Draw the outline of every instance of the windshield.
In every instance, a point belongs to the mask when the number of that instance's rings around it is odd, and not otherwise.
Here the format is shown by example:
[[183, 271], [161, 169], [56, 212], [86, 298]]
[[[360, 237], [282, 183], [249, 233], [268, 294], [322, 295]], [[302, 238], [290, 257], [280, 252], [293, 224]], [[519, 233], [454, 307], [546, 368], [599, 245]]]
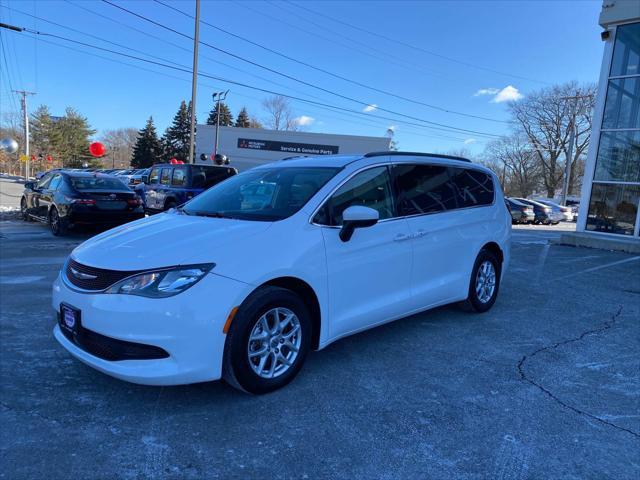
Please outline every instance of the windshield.
[[221, 217], [229, 217], [247, 220], [270, 221], [282, 220], [294, 214], [330, 179], [338, 172], [341, 168], [317, 167], [282, 167], [278, 168], [262, 168], [248, 171], [230, 178], [204, 192], [186, 204], [182, 210], [185, 214]]
[[109, 177], [84, 176], [82, 177], [70, 177], [71, 183], [74, 189], [82, 191], [89, 190], [128, 190], [128, 187], [125, 186], [120, 179]]

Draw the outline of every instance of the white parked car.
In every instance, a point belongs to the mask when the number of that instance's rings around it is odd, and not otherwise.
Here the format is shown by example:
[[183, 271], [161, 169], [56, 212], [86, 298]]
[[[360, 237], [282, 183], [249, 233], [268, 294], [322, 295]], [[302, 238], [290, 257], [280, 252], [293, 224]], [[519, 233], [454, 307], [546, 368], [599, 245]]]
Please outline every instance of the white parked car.
[[155, 385], [187, 384], [223, 378], [234, 386], [253, 393], [267, 392], [286, 385], [299, 371], [310, 349], [321, 349], [343, 337], [444, 304], [463, 302], [468, 309], [483, 313], [494, 305], [510, 253], [511, 219], [496, 177], [490, 170], [459, 158], [436, 155], [385, 152], [360, 155], [292, 159], [258, 167], [223, 181], [177, 209], [116, 228], [88, 240], [73, 251], [53, 286], [53, 307], [59, 317], [54, 336], [75, 357], [104, 373], [132, 382]]

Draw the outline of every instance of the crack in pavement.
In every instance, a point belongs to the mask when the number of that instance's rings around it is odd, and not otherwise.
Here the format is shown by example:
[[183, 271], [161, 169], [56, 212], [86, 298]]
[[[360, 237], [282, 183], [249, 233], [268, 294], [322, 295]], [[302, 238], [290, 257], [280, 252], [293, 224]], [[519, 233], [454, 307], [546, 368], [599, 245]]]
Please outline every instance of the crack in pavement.
[[616, 322], [622, 312], [622, 305], [614, 315], [601, 326], [597, 328], [585, 331], [577, 337], [558, 342], [542, 347], [528, 355], [524, 355], [517, 364], [517, 367], [521, 380], [533, 385], [561, 406], [570, 410], [578, 414], [589, 418], [603, 424], [628, 433], [640, 439], [640, 433], [614, 423], [587, 412], [568, 404], [542, 385], [528, 377], [525, 371], [525, 362], [542, 352], [555, 349], [561, 346], [580, 341], [587, 336], [601, 333], [611, 328]]

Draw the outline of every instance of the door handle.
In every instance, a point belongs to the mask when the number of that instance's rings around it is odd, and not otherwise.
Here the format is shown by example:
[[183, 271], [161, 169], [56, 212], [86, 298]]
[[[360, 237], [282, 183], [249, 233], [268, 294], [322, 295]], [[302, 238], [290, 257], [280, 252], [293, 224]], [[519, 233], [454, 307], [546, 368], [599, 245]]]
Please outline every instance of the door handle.
[[396, 241], [404, 241], [409, 239], [412, 237], [408, 234], [397, 234], [394, 238], [393, 240]]

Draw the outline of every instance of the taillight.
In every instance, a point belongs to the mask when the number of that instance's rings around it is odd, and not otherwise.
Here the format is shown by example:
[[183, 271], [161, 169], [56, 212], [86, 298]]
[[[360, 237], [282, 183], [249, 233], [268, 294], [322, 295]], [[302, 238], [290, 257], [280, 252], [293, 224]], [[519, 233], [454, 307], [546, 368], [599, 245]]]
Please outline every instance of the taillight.
[[131, 206], [137, 206], [141, 205], [141, 201], [140, 197], [135, 197], [137, 198], [131, 198], [127, 199], [127, 203]]

